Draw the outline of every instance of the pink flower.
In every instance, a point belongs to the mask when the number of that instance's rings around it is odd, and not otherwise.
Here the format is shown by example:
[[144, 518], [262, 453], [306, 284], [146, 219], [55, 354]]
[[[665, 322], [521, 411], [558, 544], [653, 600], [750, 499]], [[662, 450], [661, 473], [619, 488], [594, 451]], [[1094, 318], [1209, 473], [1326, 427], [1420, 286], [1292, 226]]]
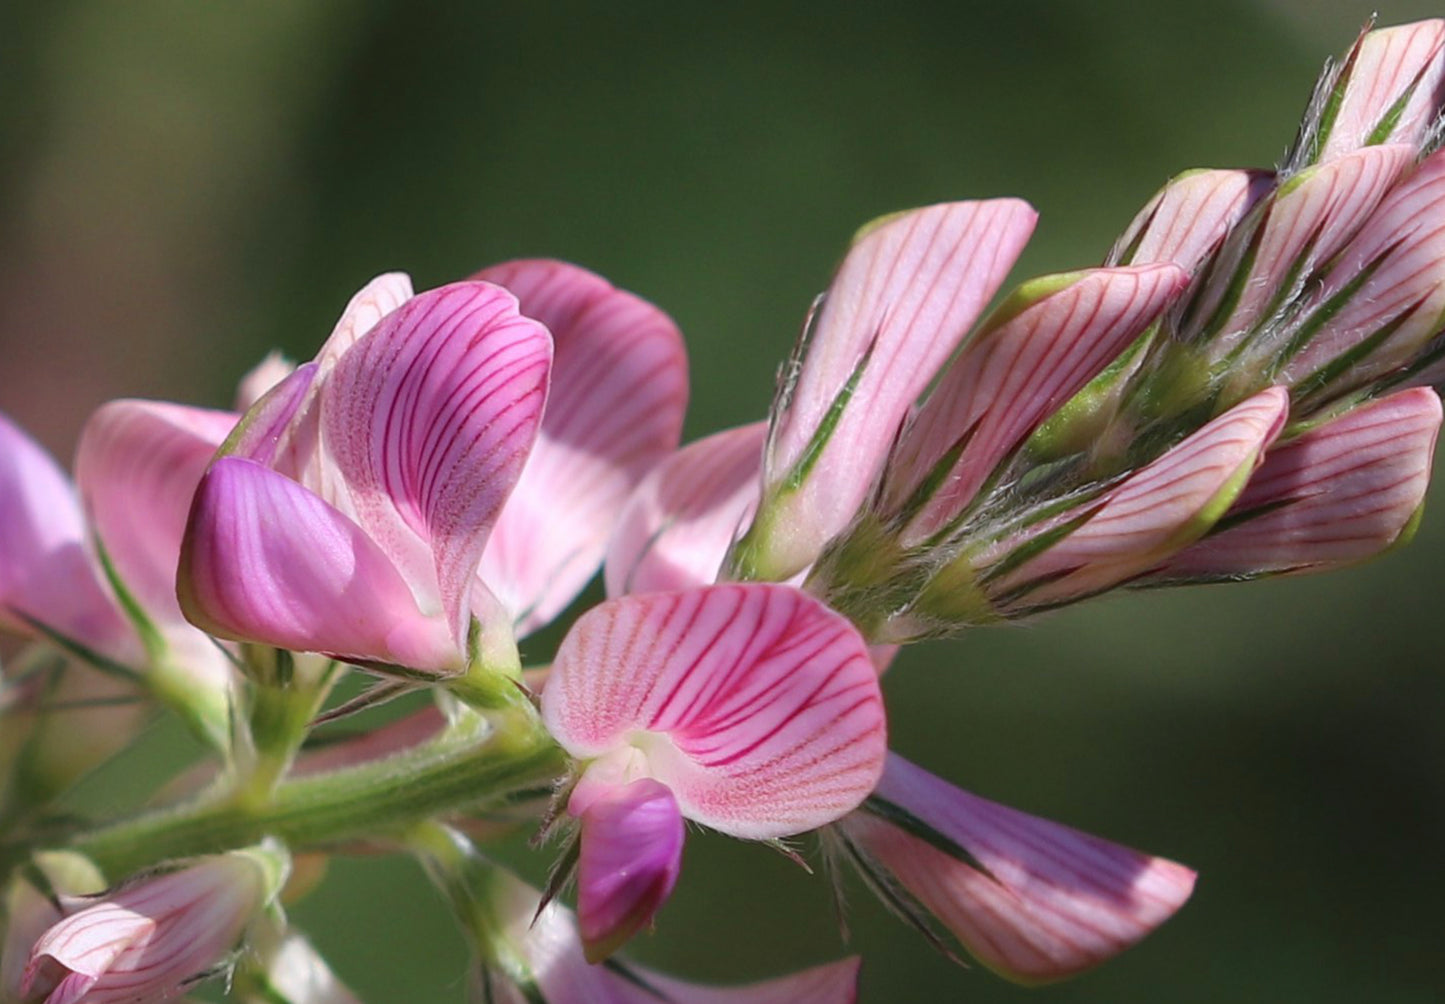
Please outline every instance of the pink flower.
[[553, 736], [580, 763], [566, 810], [580, 821], [579, 918], [589, 960], [604, 958], [649, 921], [670, 892], [680, 866], [684, 818], [743, 839], [773, 839], [811, 830], [851, 810], [869, 793], [879, 774], [885, 747], [882, 699], [865, 644], [847, 622], [804, 594], [783, 585], [724, 586], [620, 598], [595, 608], [578, 621], [560, 647], [542, 697], [542, 717]]
[[882, 780], [863, 808], [841, 819], [834, 829], [846, 856], [893, 908], [935, 940], [955, 941], [990, 968], [1011, 979], [1032, 985], [1062, 979], [1093, 967], [1129, 947], [1169, 918], [1190, 897], [1196, 876], [1191, 870], [983, 799], [956, 788], [891, 754]]
[[279, 890], [287, 868], [274, 850], [263, 848], [205, 858], [181, 870], [137, 881], [58, 921], [33, 944], [21, 992], [43, 996], [44, 1004], [123, 1004], [170, 999], [184, 993], [194, 980], [207, 974], [236, 946], [247, 926]]

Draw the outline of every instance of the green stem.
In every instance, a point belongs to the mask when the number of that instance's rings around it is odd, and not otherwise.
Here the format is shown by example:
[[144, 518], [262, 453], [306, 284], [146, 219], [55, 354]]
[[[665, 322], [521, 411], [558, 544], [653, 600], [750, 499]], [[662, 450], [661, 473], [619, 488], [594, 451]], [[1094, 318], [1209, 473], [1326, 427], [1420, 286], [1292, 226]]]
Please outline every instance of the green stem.
[[364, 838], [389, 838], [423, 820], [506, 800], [511, 793], [548, 786], [565, 766], [565, 755], [543, 731], [529, 707], [492, 719], [492, 730], [480, 741], [448, 734], [415, 749], [377, 762], [282, 782], [264, 805], [232, 798], [211, 799], [134, 818], [75, 837], [68, 846], [94, 861], [111, 879], [164, 861], [248, 845], [267, 835], [278, 837], [294, 850], [331, 846]]

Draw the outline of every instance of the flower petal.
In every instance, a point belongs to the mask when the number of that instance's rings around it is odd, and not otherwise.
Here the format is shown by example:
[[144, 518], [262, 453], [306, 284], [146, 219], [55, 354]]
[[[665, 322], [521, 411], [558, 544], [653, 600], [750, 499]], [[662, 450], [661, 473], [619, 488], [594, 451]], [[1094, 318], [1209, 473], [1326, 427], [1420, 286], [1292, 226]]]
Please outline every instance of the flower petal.
[[[1270, 388], [1226, 412], [1096, 501], [1097, 510], [1078, 527], [1042, 553], [989, 583], [990, 592], [1002, 597], [998, 603], [1010, 613], [1053, 605], [1107, 590], [1151, 568], [1203, 535], [1224, 513], [1237, 496], [1288, 416], [1289, 398], [1284, 388]], [[1074, 514], [1069, 512], [1058, 520], [1065, 524]]]
[[76, 480], [96, 533], [120, 581], [153, 621], [166, 628], [185, 625], [176, 601], [176, 570], [184, 530], [197, 483], [216, 451], [237, 422], [237, 414], [152, 401], [122, 400], [103, 405], [89, 420], [81, 433], [76, 460]]
[[1432, 390], [1417, 388], [1362, 406], [1270, 451], [1259, 470], [1212, 534], [1174, 556], [1149, 577], [1151, 582], [1239, 579], [1284, 572], [1320, 571], [1363, 560], [1391, 547], [1407, 532], [1424, 499], [1441, 418], [1440, 400]]
[[1144, 207], [1116, 243], [1107, 260], [1110, 266], [1171, 262], [1192, 274], [1220, 244], [1246, 214], [1272, 187], [1274, 178], [1270, 172], [1243, 170], [1194, 170], [1175, 177]]
[[665, 591], [715, 583], [730, 544], [756, 508], [760, 490], [760, 467], [768, 423], [760, 422], [712, 434], [665, 458], [637, 487], [622, 514], [608, 550], [605, 576], [609, 595]]
[[[1038, 279], [1021, 286], [956, 358], [907, 429], [886, 474], [885, 511], [902, 512], [920, 488], [936, 478], [938, 486], [911, 519], [902, 539], [905, 546], [921, 541], [949, 523], [962, 511], [995, 468], [1046, 418], [1066, 402], [1144, 330], [1188, 281], [1184, 272], [1172, 264], [1093, 270]], [[941, 463], [949, 466], [945, 477], [937, 478]]]
[[606, 958], [650, 922], [670, 894], [680, 873], [684, 833], [683, 822], [676, 800], [666, 786], [647, 778], [605, 792], [581, 813], [580, 848], [577, 876], [579, 924], [587, 961], [596, 963]]
[[122, 663], [135, 665], [141, 657], [139, 642], [107, 589], [86, 545], [86, 530], [79, 502], [66, 475], [42, 448], [4, 415], [0, 415], [0, 628], [25, 634], [33, 633], [27, 617]]
[[411, 279], [406, 273], [394, 272], [380, 275], [371, 280], [351, 298], [329, 337], [314, 357], [323, 371], [329, 370], [356, 342], [378, 324], [380, 320], [400, 307], [414, 296]]
[[800, 344], [796, 384], [784, 384], [774, 405], [776, 429], [766, 459], [766, 503], [759, 532], [771, 535], [765, 544], [768, 579], [788, 579], [815, 559], [825, 542], [846, 525], [870, 490], [898, 428], [934, 375], [959, 345], [1008, 272], [1033, 230], [1036, 214], [1025, 202], [1009, 199], [936, 205], [884, 218], [861, 231], [812, 318]]
[[494, 522], [517, 479], [536, 434], [546, 393], [552, 341], [545, 328], [518, 313], [515, 299], [503, 289], [484, 283], [459, 283], [417, 296], [389, 315], [338, 360], [322, 391], [321, 427], [325, 449], [344, 497], [328, 498], [356, 520], [391, 559], [429, 611], [434, 603], [444, 614], [459, 644], [466, 637], [470, 587]]
[[296, 366], [278, 351], [272, 350], [240, 380], [237, 388], [235, 410], [242, 413], [248, 410], [267, 393], [292, 373]]
[[1335, 81], [1332, 90], [1343, 86], [1338, 108], [1328, 126], [1328, 135], [1321, 138], [1319, 160], [1331, 160], [1357, 148], [1376, 143], [1420, 144], [1438, 116], [1445, 93], [1445, 21], [1433, 19], [1363, 33], [1343, 60], [1341, 78]]
[[671, 788], [685, 816], [729, 835], [762, 840], [815, 828], [856, 806], [875, 783], [886, 747], [882, 698], [865, 643], [848, 622], [802, 592], [782, 585], [748, 584], [625, 597], [596, 606], [578, 621], [560, 647], [542, 697], [543, 718], [552, 734], [574, 756], [587, 759], [635, 746], [646, 758], [649, 775]]
[[481, 271], [475, 278], [500, 284], [517, 296], [522, 313], [545, 324], [554, 338], [552, 381], [539, 435], [512, 496], [500, 515], [482, 559], [481, 577], [516, 616], [519, 635], [531, 632], [559, 614], [595, 573], [629, 493], [646, 472], [678, 445], [687, 397], [686, 359], [681, 336], [672, 320], [649, 303], [576, 266], [555, 260], [515, 261]]
[[1024, 983], [1043, 983], [1078, 974], [1128, 948], [1170, 917], [1190, 896], [1196, 875], [1191, 870], [986, 800], [959, 789], [892, 754], [881, 782], [866, 806], [837, 824], [851, 851], [874, 882], [895, 893], [901, 890], [984, 964], [1007, 977]]
[[407, 585], [388, 558], [360, 528], [297, 483], [251, 461], [232, 457], [219, 459], [200, 482], [182, 553], [178, 583], [180, 601], [188, 619], [213, 635], [305, 651], [318, 651], [348, 659], [395, 664], [421, 673], [460, 670], [464, 659], [442, 618], [423, 616]]

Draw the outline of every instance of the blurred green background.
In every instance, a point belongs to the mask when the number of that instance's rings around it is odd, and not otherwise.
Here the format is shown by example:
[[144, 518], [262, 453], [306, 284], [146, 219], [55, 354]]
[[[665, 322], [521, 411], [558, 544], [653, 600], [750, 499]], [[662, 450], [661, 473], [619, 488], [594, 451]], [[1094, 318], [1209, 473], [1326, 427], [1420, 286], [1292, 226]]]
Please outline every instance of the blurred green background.
[[[408, 269], [423, 289], [508, 257], [551, 254], [583, 263], [664, 306], [687, 332], [695, 376], [689, 438], [763, 414], [775, 368], [853, 228], [882, 212], [943, 199], [1019, 194], [1041, 209], [1041, 227], [1014, 278], [1097, 261], [1134, 210], [1171, 174], [1186, 167], [1271, 164], [1289, 140], [1322, 58], [1343, 48], [1377, 3], [1383, 24], [1445, 12], [1416, 0], [1126, 3], [1119, 0], [899, 3], [882, 12], [831, 4], [698, 3], [510, 4], [311, 0], [109, 3], [0, 2], [0, 406], [66, 457], [85, 414], [111, 396], [151, 396], [224, 406], [237, 376], [272, 345], [307, 359], [352, 291], [379, 270]], [[1202, 873], [1194, 900], [1153, 938], [1101, 970], [1063, 986], [1030, 992], [946, 963], [856, 888], [851, 899], [852, 949], [865, 955], [863, 1001], [1438, 1001], [1444, 999], [1445, 695], [1438, 637], [1445, 525], [1433, 511], [1413, 548], [1335, 577], [1112, 598], [1012, 630], [994, 630], [906, 653], [886, 681], [895, 747], [967, 789], [1193, 865]], [[721, 980], [759, 977], [842, 954], [826, 887], [763, 848], [694, 839], [680, 890], [634, 955], [683, 975]], [[379, 1004], [462, 1001], [465, 952], [441, 904], [407, 861], [343, 861], [295, 915], [359, 992]]]

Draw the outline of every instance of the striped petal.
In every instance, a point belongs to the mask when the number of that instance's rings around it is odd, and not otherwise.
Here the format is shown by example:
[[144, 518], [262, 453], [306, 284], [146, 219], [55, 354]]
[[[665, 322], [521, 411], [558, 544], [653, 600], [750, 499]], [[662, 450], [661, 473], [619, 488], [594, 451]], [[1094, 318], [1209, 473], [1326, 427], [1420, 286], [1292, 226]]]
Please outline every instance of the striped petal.
[[[1280, 309], [1298, 295], [1299, 289], [1352, 238], [1415, 159], [1414, 148], [1399, 144], [1366, 148], [1294, 175], [1277, 190], [1256, 229], [1241, 232], [1231, 249], [1236, 257], [1230, 278], [1217, 284], [1193, 315], [1202, 326], [1202, 333], [1187, 332], [1188, 337], [1202, 337], [1217, 344], [1216, 354], [1222, 354], [1259, 327], [1272, 322]], [[1272, 340], [1260, 344], [1272, 352], [1279, 346]]]
[[1292, 334], [1291, 352], [1283, 376], [1307, 392], [1332, 386], [1357, 386], [1406, 362], [1415, 350], [1439, 330], [1441, 316], [1445, 311], [1445, 154], [1445, 150], [1426, 159], [1417, 171], [1391, 193], [1329, 271], [1320, 290], [1313, 295]]
[[1004, 199], [937, 205], [884, 218], [861, 231], [807, 327], [796, 356], [796, 382], [784, 384], [774, 405], [775, 432], [766, 462], [766, 506], [758, 532], [769, 579], [784, 580], [809, 565], [827, 540], [845, 526], [867, 494], [901, 422], [939, 369], [959, 345], [1008, 272], [1032, 232], [1037, 214], [1023, 201]]
[[482, 558], [481, 576], [516, 617], [518, 634], [530, 633], [558, 615], [596, 572], [622, 509], [637, 481], [678, 445], [687, 397], [686, 359], [681, 336], [671, 319], [647, 301], [615, 288], [594, 273], [560, 261], [516, 261], [484, 270], [475, 277], [501, 285], [517, 296], [522, 313], [545, 324], [554, 338], [553, 378], [538, 438], [508, 504], [503, 509]]
[[47, 452], [4, 415], [0, 413], [0, 629], [29, 635], [33, 631], [29, 618], [120, 662], [135, 665], [141, 655], [138, 641], [106, 587], [86, 544], [86, 530], [81, 508], [69, 479]]
[[813, 829], [855, 807], [876, 781], [886, 747], [882, 698], [865, 643], [848, 622], [799, 590], [779, 585], [747, 584], [625, 597], [596, 606], [578, 621], [560, 647], [542, 697], [543, 720], [560, 744], [580, 760], [613, 764], [636, 759], [633, 776], [649, 776], [670, 787], [685, 817], [733, 836], [763, 840]]
[[508, 949], [503, 956], [518, 960], [507, 972], [491, 967], [482, 969], [483, 998], [503, 1004], [687, 1004], [853, 1004], [857, 998], [858, 959], [849, 958], [767, 981], [738, 986], [710, 987], [675, 979], [615, 957], [603, 965], [591, 965], [585, 960], [575, 917], [555, 900], [540, 906], [540, 893], [500, 870], [494, 872], [494, 907]]
[[963, 510], [996, 467], [1021, 444], [1040, 422], [1061, 407], [1148, 326], [1188, 280], [1184, 272], [1170, 263], [1098, 270], [1042, 278], [1022, 285], [997, 311], [984, 328], [966, 345], [905, 432], [885, 478], [885, 510], [897, 513], [915, 504], [913, 498], [924, 484], [938, 485], [912, 518], [902, 538], [906, 546], [922, 541], [947, 524]]
[[179, 599], [188, 619], [213, 635], [303, 651], [318, 651], [351, 660], [392, 664], [423, 673], [444, 673], [461, 669], [464, 657], [441, 617], [423, 615], [398, 569], [362, 529], [299, 484], [251, 461], [233, 457], [219, 459], [200, 482], [181, 557]]
[[715, 583], [730, 545], [755, 510], [760, 492], [760, 467], [768, 423], [760, 422], [713, 434], [669, 456], [642, 481], [624, 508], [608, 551], [605, 573], [608, 595], [665, 591]]
[[1424, 500], [1441, 416], [1441, 404], [1435, 392], [1421, 388], [1402, 392], [1358, 408], [1268, 452], [1262, 466], [1211, 535], [1174, 556], [1149, 577], [1148, 583], [1245, 579], [1270, 574], [1326, 570], [1362, 560], [1390, 548], [1408, 534]]
[[1435, 19], [1363, 33], [1341, 63], [1341, 69], [1330, 90], [1339, 92], [1338, 104], [1331, 121], [1324, 124], [1325, 135], [1317, 141], [1319, 160], [1330, 160], [1363, 146], [1379, 143], [1421, 144], [1445, 102], [1445, 21]]
[[[1286, 390], [1273, 387], [1236, 406], [1127, 479], [1094, 503], [1095, 510], [1075, 529], [1034, 558], [989, 581], [989, 591], [1009, 614], [1055, 605], [1102, 592], [1143, 573], [1205, 534], [1232, 504], [1285, 422], [1290, 404]], [[1057, 525], [1067, 525], [1076, 513], [1061, 516]]]
[[[90, 419], [81, 433], [76, 462], [77, 484], [99, 540], [125, 590], [140, 604], [149, 618], [167, 634], [188, 630], [176, 600], [176, 570], [186, 523], [197, 484], [216, 451], [235, 425], [238, 415], [159, 402], [124, 400], [104, 405]], [[204, 644], [212, 656], [220, 656], [209, 643]]]
[[321, 429], [328, 462], [339, 480], [336, 498], [326, 498], [358, 523], [400, 571], [428, 613], [440, 609], [459, 644], [466, 636], [470, 588], [494, 522], [517, 479], [536, 434], [546, 393], [552, 341], [544, 327], [518, 313], [514, 296], [487, 283], [459, 283], [417, 296], [386, 317], [339, 358], [321, 390]]
[[1168, 919], [1190, 897], [1196, 875], [1191, 870], [986, 800], [959, 789], [892, 754], [881, 783], [863, 808], [840, 821], [838, 827], [848, 851], [873, 886], [910, 918], [947, 933], [986, 966], [1011, 979], [1032, 985], [1074, 976], [1127, 949]]
[[684, 836], [682, 816], [670, 790], [655, 780], [643, 779], [602, 792], [581, 812], [580, 847], [577, 870], [578, 919], [587, 961], [596, 963], [608, 957], [648, 923], [672, 892], [680, 871]]
[[1192, 274], [1223, 241], [1245, 215], [1272, 188], [1274, 177], [1270, 172], [1242, 170], [1193, 170], [1175, 177], [1144, 207], [1116, 243], [1106, 261], [1110, 266], [1171, 262]]

